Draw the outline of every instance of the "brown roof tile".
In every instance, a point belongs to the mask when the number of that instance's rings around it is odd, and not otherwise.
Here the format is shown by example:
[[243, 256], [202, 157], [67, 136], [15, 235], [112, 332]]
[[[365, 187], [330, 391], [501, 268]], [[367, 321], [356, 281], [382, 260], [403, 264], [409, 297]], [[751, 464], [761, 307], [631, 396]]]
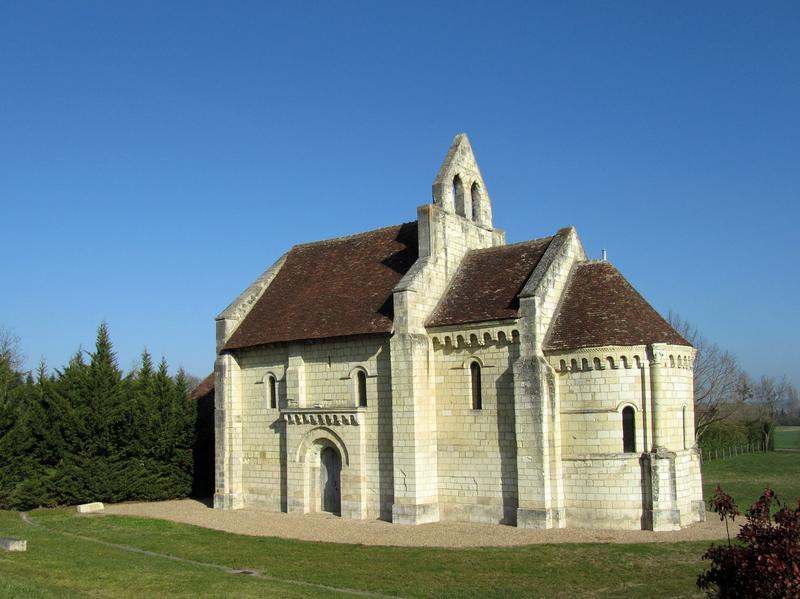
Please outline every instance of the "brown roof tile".
[[214, 391], [215, 381], [215, 374], [212, 372], [191, 391], [190, 395], [190, 399], [197, 400]]
[[391, 333], [393, 313], [392, 290], [418, 257], [417, 226], [414, 222], [341, 238], [296, 246], [291, 250], [277, 275], [225, 345], [224, 350], [236, 349], [278, 342], [377, 333]]
[[544, 254], [553, 238], [550, 237], [508, 245], [470, 251], [463, 260], [449, 288], [426, 325], [434, 327], [513, 318], [517, 318], [519, 305], [518, 295]]
[[658, 313], [630, 284], [613, 265], [607, 262], [585, 262], [575, 266], [557, 314], [554, 319], [544, 345], [544, 350], [559, 350], [610, 345], [640, 345], [660, 342], [678, 345], [691, 345], [670, 326]]

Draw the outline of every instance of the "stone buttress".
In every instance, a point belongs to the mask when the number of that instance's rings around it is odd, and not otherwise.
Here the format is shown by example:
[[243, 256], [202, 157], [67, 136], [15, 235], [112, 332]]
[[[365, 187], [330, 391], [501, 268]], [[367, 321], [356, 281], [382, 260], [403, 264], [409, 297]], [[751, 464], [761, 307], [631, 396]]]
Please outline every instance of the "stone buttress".
[[432, 348], [425, 324], [458, 268], [464, 256], [469, 250], [504, 244], [504, 233], [492, 227], [490, 199], [466, 135], [461, 133], [455, 139], [433, 184], [433, 203], [418, 208], [419, 259], [394, 290], [394, 332], [391, 339], [394, 489], [393, 522], [415, 524], [439, 521], [438, 488], [436, 402]]

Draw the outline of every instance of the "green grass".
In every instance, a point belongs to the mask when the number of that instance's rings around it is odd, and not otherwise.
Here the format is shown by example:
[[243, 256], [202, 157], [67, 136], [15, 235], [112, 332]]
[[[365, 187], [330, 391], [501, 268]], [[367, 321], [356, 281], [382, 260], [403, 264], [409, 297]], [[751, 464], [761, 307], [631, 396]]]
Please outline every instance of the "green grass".
[[785, 449], [795, 449], [800, 450], [800, 426], [786, 426], [784, 427], [777, 427], [774, 434], [775, 448], [776, 450]]
[[[28, 552], [0, 554], [0, 597], [60, 598], [89, 597], [185, 597], [196, 596], [231, 597], [325, 597], [327, 593], [280, 583], [265, 584], [261, 581], [246, 576], [225, 574], [213, 569], [128, 552], [83, 540], [61, 535], [25, 524], [17, 513], [1, 511], [0, 516], [0, 534], [28, 539]], [[51, 522], [59, 524], [58, 528], [75, 533], [84, 532], [81, 520], [88, 521], [64, 510], [48, 512], [37, 512], [36, 519], [49, 526]], [[143, 546], [152, 521], [128, 521], [118, 518], [119, 532], [128, 531], [139, 537], [139, 545]]]
[[[27, 553], [0, 553], [0, 597], [42, 598], [101, 597], [321, 597], [333, 595], [329, 590], [225, 572], [198, 564], [168, 560], [161, 557], [134, 553], [61, 533], [66, 533], [143, 549], [191, 560], [258, 572], [278, 579], [299, 581], [408, 597], [701, 597], [694, 583], [703, 566], [700, 556], [708, 546], [708, 542], [628, 545], [571, 544], [469, 549], [370, 547], [242, 536], [164, 521], [122, 516], [81, 517], [70, 510], [38, 510], [32, 516], [47, 529], [29, 526], [15, 512], [0, 512], [0, 535], [28, 539]], [[747, 455], [705, 464], [706, 494], [719, 482], [743, 506], [758, 496], [769, 481], [783, 499], [800, 496], [800, 453]]]
[[768, 484], [783, 502], [793, 506], [800, 497], [800, 454], [769, 452], [742, 455], [734, 458], [716, 460], [705, 463], [703, 467], [704, 496], [707, 503], [718, 483], [723, 490], [733, 497], [742, 512], [755, 502], [761, 495]]
[[[255, 570], [276, 577], [408, 597], [507, 597], [511, 596], [594, 597], [700, 597], [693, 584], [702, 566], [699, 558], [707, 543], [686, 543], [666, 545], [544, 545], [513, 548], [447, 549], [374, 547], [318, 543], [242, 536], [163, 521], [129, 517], [80, 517], [67, 510], [39, 510], [32, 516], [50, 529], [240, 569]], [[16, 513], [0, 512], [0, 530], [13, 529], [13, 534], [28, 538], [29, 553], [7, 554], [0, 564], [0, 578], [21, 584], [26, 581], [37, 584], [42, 592], [67, 597], [90, 593], [98, 597], [187, 596], [329, 596], [328, 592], [282, 584], [137, 554], [60, 535], [23, 524]]]

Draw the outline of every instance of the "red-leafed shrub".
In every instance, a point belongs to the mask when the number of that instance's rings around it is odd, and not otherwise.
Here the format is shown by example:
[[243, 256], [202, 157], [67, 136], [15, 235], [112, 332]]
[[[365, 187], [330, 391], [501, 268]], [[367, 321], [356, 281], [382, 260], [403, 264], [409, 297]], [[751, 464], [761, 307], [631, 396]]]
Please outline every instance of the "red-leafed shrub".
[[[725, 599], [732, 598], [800, 598], [800, 498], [794, 509], [781, 505], [773, 491], [768, 486], [761, 497], [746, 513], [747, 520], [736, 536], [736, 541], [732, 543], [729, 536], [727, 545], [711, 545], [702, 558], [711, 560], [711, 565], [698, 579], [697, 583], [700, 588], [707, 590], [709, 596]], [[731, 497], [718, 486], [711, 501], [711, 507], [728, 526], [728, 519], [732, 522], [739, 513]], [[780, 508], [771, 516], [773, 503]]]

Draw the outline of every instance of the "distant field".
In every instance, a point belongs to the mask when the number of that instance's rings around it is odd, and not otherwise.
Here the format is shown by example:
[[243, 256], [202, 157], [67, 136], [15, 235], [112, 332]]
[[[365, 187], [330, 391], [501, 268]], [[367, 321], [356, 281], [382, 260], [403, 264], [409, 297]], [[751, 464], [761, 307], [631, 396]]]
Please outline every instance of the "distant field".
[[768, 452], [742, 455], [734, 458], [710, 461], [703, 465], [703, 477], [704, 497], [707, 503], [718, 483], [725, 491], [734, 498], [742, 513], [759, 498], [768, 484], [774, 490], [782, 502], [794, 505], [800, 496], [800, 453], [786, 452]]
[[786, 449], [796, 449], [800, 450], [800, 426], [784, 427], [777, 427], [774, 434], [775, 436], [775, 450]]

